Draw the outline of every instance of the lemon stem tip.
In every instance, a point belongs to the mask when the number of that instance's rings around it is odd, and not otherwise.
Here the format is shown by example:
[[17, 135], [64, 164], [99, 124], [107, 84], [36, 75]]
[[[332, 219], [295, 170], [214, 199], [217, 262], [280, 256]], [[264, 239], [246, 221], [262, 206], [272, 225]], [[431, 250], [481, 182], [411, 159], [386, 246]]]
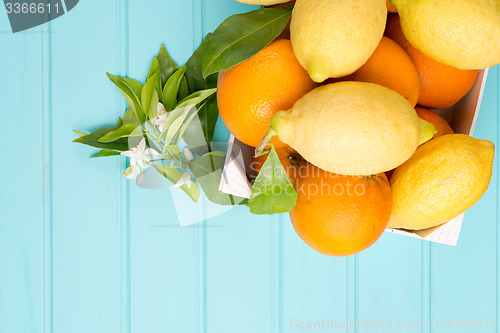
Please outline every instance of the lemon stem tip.
[[265, 149], [272, 137], [277, 135], [273, 128], [271, 127], [269, 127], [269, 129], [265, 136], [264, 137], [261, 142], [257, 147], [255, 151], [255, 157], [258, 157], [264, 154], [264, 151]]

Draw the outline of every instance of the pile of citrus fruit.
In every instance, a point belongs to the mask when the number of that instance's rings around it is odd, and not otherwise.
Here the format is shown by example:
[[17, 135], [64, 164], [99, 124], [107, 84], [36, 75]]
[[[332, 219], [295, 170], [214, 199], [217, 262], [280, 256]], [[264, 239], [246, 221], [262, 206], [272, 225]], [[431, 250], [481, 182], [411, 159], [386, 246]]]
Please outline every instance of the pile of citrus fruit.
[[[246, 144], [257, 148], [254, 166], [259, 169], [267, 157], [263, 152], [272, 143], [287, 174], [297, 193], [297, 203], [290, 213], [291, 222], [299, 236], [311, 247], [321, 253], [334, 256], [352, 255], [366, 249], [376, 241], [387, 226], [411, 230], [420, 230], [443, 224], [471, 207], [485, 192], [491, 178], [494, 150], [492, 142], [454, 133], [447, 121], [431, 109], [441, 109], [453, 106], [472, 88], [480, 69], [500, 63], [500, 6], [498, 1], [461, 0], [457, 1], [366, 0], [360, 1], [318, 0], [299, 0], [294, 3], [289, 30], [248, 60], [218, 74], [217, 100], [221, 118], [235, 137]], [[246, 3], [272, 5], [285, 2], [277, 0], [241, 1]], [[468, 26], [456, 26], [466, 15]]]

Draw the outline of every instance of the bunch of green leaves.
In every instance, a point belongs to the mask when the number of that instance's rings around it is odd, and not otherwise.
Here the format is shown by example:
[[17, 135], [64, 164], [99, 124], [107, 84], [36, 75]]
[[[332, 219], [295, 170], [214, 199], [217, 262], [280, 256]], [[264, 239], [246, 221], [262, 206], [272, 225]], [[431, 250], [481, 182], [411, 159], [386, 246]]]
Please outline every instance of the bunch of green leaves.
[[[268, 214], [284, 212], [292, 209], [296, 201], [296, 194], [273, 148], [269, 152], [269, 156], [254, 184], [250, 200], [223, 193], [218, 189], [225, 158], [225, 152], [213, 151], [213, 143], [218, 114], [216, 93], [217, 77], [219, 72], [230, 68], [250, 58], [269, 44], [284, 30], [291, 16], [291, 6], [283, 8], [263, 8], [246, 13], [234, 15], [225, 20], [213, 33], [208, 35], [184, 66], [180, 68], [171, 58], [163, 45], [158, 55], [154, 58], [144, 84], [130, 78], [108, 74], [109, 79], [114, 83], [126, 99], [128, 106], [123, 116], [119, 118], [116, 126], [102, 128], [89, 134], [74, 131], [79, 137], [73, 141], [101, 149], [92, 158], [119, 155], [133, 147], [144, 138], [148, 147], [157, 151], [162, 156], [148, 163], [172, 183], [177, 183], [182, 177], [184, 173], [189, 172], [199, 186], [181, 185], [180, 189], [196, 202], [200, 196], [199, 187], [204, 191], [208, 199], [218, 204], [227, 205], [248, 204], [253, 214]], [[161, 103], [168, 114], [162, 130], [156, 124], [158, 103]], [[189, 158], [181, 151], [178, 143], [182, 139], [197, 157]]]

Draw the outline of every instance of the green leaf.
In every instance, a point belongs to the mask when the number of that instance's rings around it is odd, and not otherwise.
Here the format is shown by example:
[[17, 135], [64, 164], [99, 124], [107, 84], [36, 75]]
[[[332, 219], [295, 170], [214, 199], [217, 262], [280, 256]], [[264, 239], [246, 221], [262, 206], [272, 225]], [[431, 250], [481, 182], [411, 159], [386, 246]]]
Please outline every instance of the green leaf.
[[122, 138], [126, 138], [130, 136], [142, 136], [143, 132], [141, 128], [136, 126], [132, 124], [126, 124], [119, 128], [104, 135], [100, 138], [99, 137], [98, 142], [105, 143], [113, 142], [117, 140]]
[[202, 155], [211, 150], [211, 144], [214, 138], [216, 124], [218, 119], [218, 112], [216, 96], [210, 96], [207, 100], [198, 110], [198, 117], [193, 120], [188, 126], [183, 136], [183, 139], [188, 146], [199, 155]]
[[209, 200], [217, 204], [224, 205], [241, 205], [246, 203], [248, 199], [224, 193], [218, 189], [221, 179], [222, 169], [224, 165], [224, 152], [222, 155], [209, 153], [203, 156], [192, 159], [188, 164], [194, 176], [195, 176], [204, 192]]
[[241, 14], [234, 15], [224, 20], [209, 38], [205, 47], [202, 66], [203, 77], [228, 69], [242, 62], [256, 54], [270, 43], [283, 31], [291, 17], [291, 7], [285, 8], [263, 8]]
[[162, 84], [161, 81], [161, 72], [160, 65], [159, 61], [157, 57], [155, 57], [151, 65], [150, 70], [148, 74], [148, 80], [153, 74], [157, 73], [157, 78], [156, 89], [159, 99], [159, 101], [163, 104]]
[[123, 121], [121, 117], [119, 117], [118, 120], [116, 127], [121, 127], [123, 125]]
[[75, 142], [87, 145], [98, 148], [114, 150], [123, 151], [129, 150], [128, 139], [120, 139], [113, 142], [107, 143], [102, 143], [97, 140], [101, 138], [108, 133], [116, 130], [116, 127], [110, 127], [101, 129], [89, 134], [73, 140]]
[[132, 89], [137, 96], [141, 96], [142, 88], [143, 88], [142, 84], [132, 79], [125, 77], [123, 79]]
[[130, 79], [120, 77], [107, 73], [107, 74], [110, 79], [120, 90], [132, 109], [133, 109], [137, 116], [137, 117], [142, 124], [145, 120], [145, 115], [142, 109], [141, 103], [137, 93], [138, 86], [131, 82], [136, 82]]
[[186, 77], [189, 90], [192, 93], [209, 88], [215, 88], [217, 84], [217, 74], [211, 74], [206, 80], [203, 76], [202, 71], [202, 65], [205, 48], [209, 37], [212, 35], [208, 34], [198, 48], [186, 63], [186, 71], [185, 75]]
[[196, 114], [196, 108], [192, 107], [187, 109], [189, 110], [181, 117], [175, 119], [167, 129], [165, 136], [165, 144], [169, 145], [170, 144], [177, 144], [184, 133], [188, 125], [192, 120]]
[[293, 209], [297, 201], [297, 195], [294, 188], [289, 179], [281, 163], [273, 145], [268, 157], [262, 167], [252, 187], [251, 195], [248, 204], [250, 208], [250, 212], [254, 214], [270, 214], [287, 212]]
[[172, 157], [172, 159], [173, 159], [180, 162], [181, 161], [182, 161], [181, 157], [181, 153], [180, 148], [176, 145], [168, 145], [167, 144], [166, 149]]
[[148, 116], [150, 120], [154, 120], [158, 115], [158, 109], [157, 111], [158, 106], [159, 98], [158, 94], [156, 90], [154, 90], [153, 93], [150, 106], [148, 112]]
[[119, 151], [111, 150], [103, 149], [105, 150], [101, 150], [92, 156], [91, 158], [105, 157], [112, 156], [120, 155], [120, 153]]
[[[152, 104], [153, 95], [156, 91], [157, 80], [159, 73], [157, 72], [151, 75], [147, 80], [142, 90], [141, 94], [141, 98], [142, 108], [146, 114], [147, 118], [151, 119], [150, 116], [150, 107]], [[156, 110], [158, 101], [158, 96], [156, 96], [156, 103], [154, 106], [155, 110]], [[155, 113], [154, 117], [156, 117], [156, 112]]]
[[167, 51], [165, 47], [162, 45], [160, 49], [159, 53], [157, 57], [160, 65], [161, 83], [162, 88], [166, 83], [169, 78], [173, 73], [179, 69], [178, 65], [172, 60]]
[[[165, 123], [163, 132], [158, 136], [158, 140], [160, 140], [164, 139], [167, 134], [167, 132], [173, 130], [173, 128], [172, 124], [174, 123], [181, 125], [184, 120], [188, 115], [195, 108], [193, 107], [184, 107], [182, 108], [177, 108], [172, 111], [169, 112]], [[181, 120], [177, 119], [181, 118]], [[167, 145], [169, 144], [168, 142]]]
[[86, 133], [74, 130], [72, 131], [80, 137], [80, 138], [87, 135]]
[[182, 100], [190, 94], [189, 89], [187, 83], [187, 81], [185, 75], [182, 78], [181, 83], [179, 87], [179, 91], [177, 96], [177, 100]]
[[[153, 165], [157, 171], [165, 177], [169, 181], [174, 184], [178, 182], [181, 179], [182, 175], [176, 168], [167, 167], [162, 165]], [[200, 194], [199, 190], [194, 183], [189, 187], [185, 184], [184, 184], [178, 188], [182, 190], [195, 202], [197, 202]]]
[[166, 111], [171, 111], [176, 107], [177, 103], [177, 97], [179, 90], [183, 77], [186, 67], [184, 66], [171, 75], [165, 85], [163, 90], [163, 94], [164, 106]]
[[129, 107], [126, 111], [123, 118], [123, 124], [133, 124], [137, 126], [141, 126], [141, 124], [138, 119], [136, 114], [135, 113], [132, 108]]
[[184, 99], [179, 102], [176, 108], [182, 108], [187, 106], [199, 104], [200, 103], [215, 93], [217, 89], [216, 88], [212, 88], [212, 89], [201, 90], [191, 94]]

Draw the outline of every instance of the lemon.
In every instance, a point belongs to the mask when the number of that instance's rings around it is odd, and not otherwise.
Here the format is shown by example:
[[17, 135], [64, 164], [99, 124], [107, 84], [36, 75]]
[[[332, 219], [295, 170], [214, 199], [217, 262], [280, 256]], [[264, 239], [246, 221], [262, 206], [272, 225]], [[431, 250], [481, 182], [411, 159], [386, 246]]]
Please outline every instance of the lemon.
[[480, 69], [500, 64], [500, 1], [492, 0], [391, 0], [398, 10], [404, 35], [411, 44], [426, 55], [447, 65], [462, 69]]
[[361, 67], [366, 62], [378, 45], [383, 35], [387, 15], [386, 2], [382, 0], [347, 1], [343, 0], [297, 0], [292, 13], [290, 29], [292, 45], [296, 56], [302, 66], [307, 70], [314, 81], [321, 82], [330, 77], [341, 77], [352, 73]]
[[316, 166], [330, 172], [346, 175], [369, 175], [391, 170], [406, 161], [414, 152], [420, 143], [431, 138], [435, 131], [434, 126], [426, 121], [420, 120], [411, 104], [402, 96], [392, 90], [377, 84], [361, 82], [340, 82], [316, 88], [305, 95], [293, 105], [292, 110], [275, 112], [270, 121], [270, 129], [267, 135], [257, 149], [257, 155], [263, 150], [271, 136], [277, 135], [280, 140], [293, 148], [305, 159]]
[[402, 165], [396, 169], [390, 180], [393, 197], [393, 212], [388, 226], [394, 228], [402, 228], [416, 230], [429, 228], [447, 222], [462, 213], [469, 208], [485, 193], [491, 179], [494, 154], [494, 146], [492, 142], [473, 138], [463, 134], [449, 134], [434, 139], [419, 147], [411, 158]]
[[289, 0], [235, 0], [239, 2], [252, 5], [260, 5], [267, 6], [284, 3], [291, 1]]

